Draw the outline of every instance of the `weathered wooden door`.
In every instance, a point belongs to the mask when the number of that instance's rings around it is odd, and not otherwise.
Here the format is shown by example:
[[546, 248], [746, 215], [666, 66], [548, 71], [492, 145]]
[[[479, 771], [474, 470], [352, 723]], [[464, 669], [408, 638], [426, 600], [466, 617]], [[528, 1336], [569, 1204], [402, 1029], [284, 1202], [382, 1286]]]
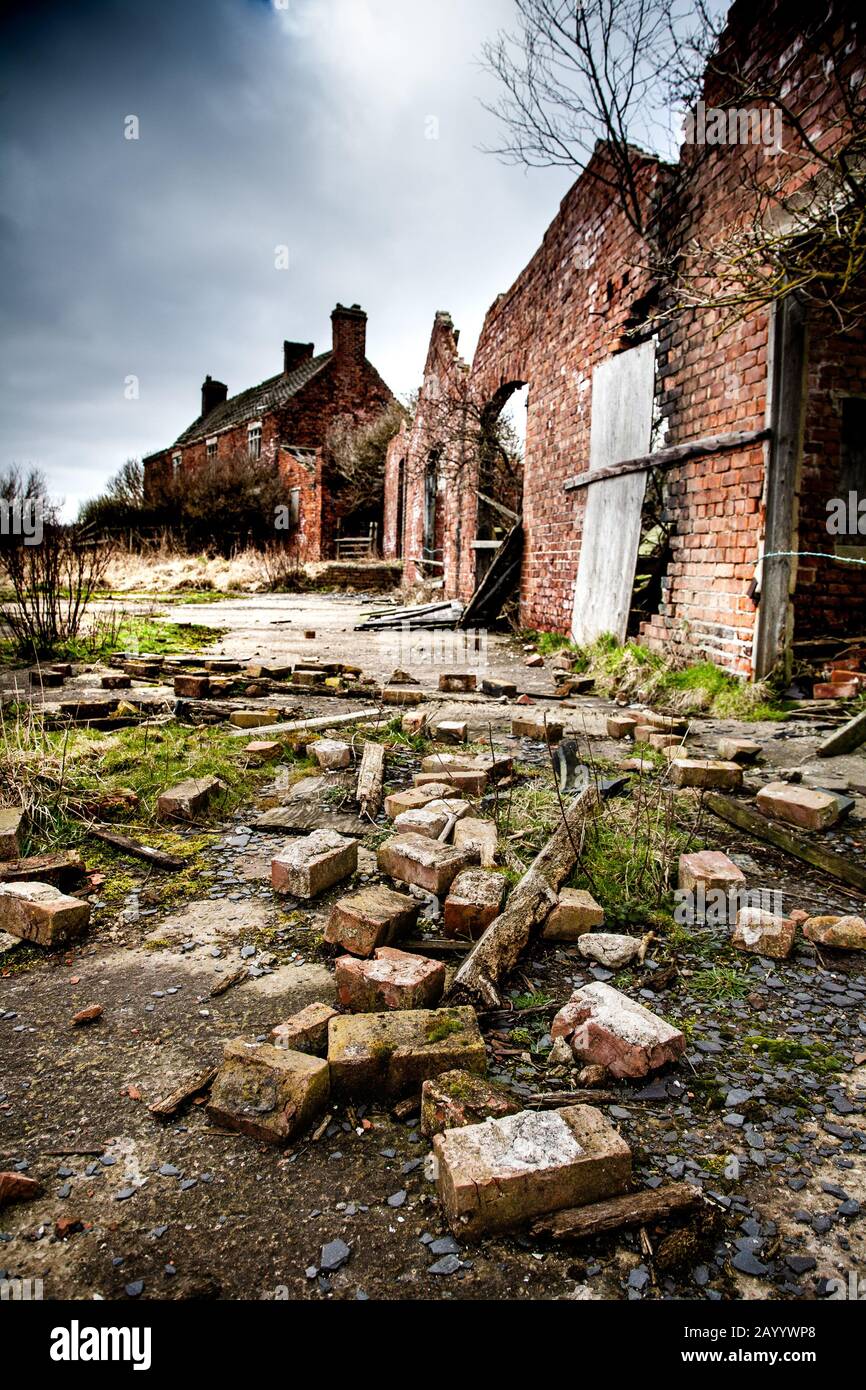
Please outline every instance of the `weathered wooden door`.
[[[625, 640], [633, 590], [647, 473], [638, 472], [594, 483], [588, 489], [574, 599], [572, 634], [576, 642], [587, 643], [606, 632]], [[589, 471], [648, 454], [651, 446], [656, 344], [651, 340], [601, 363], [593, 372]]]

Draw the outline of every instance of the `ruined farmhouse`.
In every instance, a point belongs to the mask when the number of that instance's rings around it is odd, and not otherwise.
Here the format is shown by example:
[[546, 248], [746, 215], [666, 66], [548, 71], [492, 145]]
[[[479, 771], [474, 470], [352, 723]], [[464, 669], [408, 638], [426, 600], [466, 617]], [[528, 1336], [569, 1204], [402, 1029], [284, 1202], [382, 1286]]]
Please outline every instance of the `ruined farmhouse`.
[[[471, 364], [459, 357], [457, 332], [447, 312], [436, 313], [415, 417], [391, 443], [386, 474], [384, 554], [403, 559], [406, 586], [435, 585], [444, 596], [468, 601], [498, 558], [518, 589], [522, 625], [591, 639], [606, 631], [714, 663], [753, 679], [790, 660], [796, 642], [866, 632], [866, 541], [827, 530], [828, 510], [853, 491], [866, 496], [866, 339], [862, 325], [846, 317], [844, 294], [834, 315], [793, 292], [741, 307], [727, 305], [707, 248], [738, 227], [746, 237], [772, 191], [777, 207], [795, 190], [806, 203], [818, 194], [820, 163], [809, 159], [810, 142], [825, 150], [845, 124], [836, 90], [798, 36], [798, 5], [755, 7], [738, 0], [729, 13], [721, 51], [735, 71], [747, 73], [755, 54], [782, 72], [806, 139], [762, 138], [759, 120], [731, 139], [683, 143], [676, 167], [634, 150], [631, 169], [636, 201], [649, 211], [675, 186], [671, 259], [698, 265], [689, 295], [659, 274], [650, 246], [609, 186], [618, 177], [603, 144], [565, 197], [535, 256], [488, 310]], [[510, 505], [492, 494], [491, 463], [496, 451], [483, 443], [510, 395], [528, 386], [522, 485]], [[854, 11], [839, 5], [840, 32], [851, 36], [842, 58], [855, 70], [865, 60]], [[706, 72], [705, 109], [729, 100], [716, 71]], [[470, 430], [452, 428], [455, 416], [475, 422]]]
[[366, 357], [367, 314], [357, 304], [347, 308], [339, 303], [332, 313], [332, 349], [316, 355], [313, 343], [285, 341], [280, 373], [229, 398], [227, 385], [207, 376], [201, 388], [201, 413], [171, 446], [144, 458], [145, 488], [148, 499], [157, 499], [168, 483], [212, 460], [259, 459], [263, 468], [277, 466], [286, 484], [289, 526], [276, 533], [299, 564], [334, 557], [340, 537], [370, 536], [370, 528], [378, 526], [378, 499], [371, 499], [370, 508], [348, 512], [341, 502], [339, 487], [328, 472], [326, 444], [331, 427], [342, 421], [363, 425], [394, 400], [392, 392]]

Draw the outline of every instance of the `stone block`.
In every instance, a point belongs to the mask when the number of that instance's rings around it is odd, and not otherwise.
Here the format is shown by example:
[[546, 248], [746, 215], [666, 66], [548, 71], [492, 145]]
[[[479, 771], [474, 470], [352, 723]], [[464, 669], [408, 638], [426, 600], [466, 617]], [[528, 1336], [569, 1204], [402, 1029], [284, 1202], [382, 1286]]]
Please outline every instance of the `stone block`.
[[282, 754], [282, 746], [279, 742], [270, 740], [253, 740], [246, 744], [244, 750], [247, 756], [255, 763], [259, 763], [277, 760]]
[[453, 881], [444, 904], [443, 923], [445, 934], [451, 937], [464, 936], [475, 940], [500, 913], [507, 893], [508, 885], [503, 875], [481, 868], [465, 868]]
[[0, 883], [0, 931], [43, 946], [49, 946], [79, 936], [88, 925], [91, 910], [89, 903], [63, 893], [51, 884], [41, 882], [27, 881]]
[[375, 958], [363, 960], [351, 955], [338, 958], [335, 964], [335, 979], [340, 1004], [354, 1013], [374, 1013], [386, 1010], [415, 1010], [435, 1007], [444, 992], [446, 976], [444, 964], [415, 954], [388, 947], [380, 947], [375, 950]]
[[507, 681], [494, 678], [483, 678], [481, 685], [482, 692], [492, 698], [507, 699], [514, 699], [517, 695], [517, 685]]
[[357, 870], [358, 849], [357, 842], [332, 830], [320, 829], [302, 838], [287, 842], [281, 852], [272, 860], [271, 879], [274, 890], [303, 898], [315, 897]]
[[559, 892], [557, 904], [546, 919], [542, 933], [543, 939], [550, 941], [574, 941], [585, 933], [602, 924], [604, 920], [604, 910], [595, 900], [590, 892], [584, 889], [564, 888]]
[[457, 1068], [484, 1075], [486, 1068], [486, 1053], [474, 1011], [470, 1006], [446, 1009], [400, 1011], [346, 1015], [332, 1019], [329, 1025], [328, 1057], [334, 1094], [344, 1098], [398, 1099], [419, 1090], [424, 1080]]
[[130, 675], [119, 673], [114, 674], [105, 674], [100, 677], [100, 685], [102, 689], [110, 690], [129, 689], [132, 683]]
[[391, 837], [381, 845], [378, 851], [377, 860], [380, 871], [397, 880], [418, 886], [440, 897], [446, 892], [459, 872], [466, 867], [468, 860], [464, 852], [456, 848], [414, 833], [407, 833]]
[[586, 932], [578, 938], [578, 950], [583, 957], [611, 970], [621, 969], [631, 963], [638, 955], [640, 948], [640, 939], [623, 934]]
[[642, 1005], [605, 983], [595, 982], [576, 990], [571, 999], [557, 1014], [551, 1027], [552, 1037], [565, 1037], [577, 1058], [587, 1063], [606, 1066], [615, 1077], [641, 1077], [679, 1058], [685, 1050], [686, 1041], [682, 1032]]
[[398, 893], [382, 885], [371, 885], [340, 899], [333, 905], [324, 936], [327, 942], [338, 945], [358, 956], [370, 956], [377, 946], [389, 944], [415, 925], [421, 904], [407, 895]]
[[439, 1161], [438, 1191], [449, 1225], [456, 1236], [473, 1238], [517, 1228], [538, 1216], [612, 1197], [626, 1191], [631, 1175], [631, 1153], [627, 1144], [599, 1110], [589, 1106], [576, 1106], [550, 1111], [526, 1111], [468, 1127], [449, 1129], [434, 1138], [434, 1152]]
[[316, 1119], [328, 1102], [330, 1088], [328, 1061], [267, 1044], [253, 1044], [239, 1038], [225, 1044], [223, 1063], [214, 1081], [207, 1112], [215, 1124], [242, 1132], [257, 1140], [283, 1145]]

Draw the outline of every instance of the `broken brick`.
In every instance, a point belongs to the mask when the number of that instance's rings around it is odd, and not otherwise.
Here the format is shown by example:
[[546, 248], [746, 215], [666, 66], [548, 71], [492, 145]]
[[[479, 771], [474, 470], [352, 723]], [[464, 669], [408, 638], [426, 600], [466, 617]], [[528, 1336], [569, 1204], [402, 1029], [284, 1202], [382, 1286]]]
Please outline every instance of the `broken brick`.
[[802, 930], [805, 937], [816, 944], [837, 949], [850, 950], [866, 950], [866, 919], [853, 915], [845, 916], [819, 916], [811, 917], [803, 923]]
[[756, 908], [745, 907], [738, 912], [731, 942], [735, 948], [772, 958], [783, 959], [789, 955], [794, 943], [796, 923], [790, 919]]
[[339, 945], [358, 956], [370, 956], [377, 946], [388, 944], [415, 925], [420, 908], [420, 903], [383, 885], [370, 885], [349, 896], [341, 898], [333, 905], [324, 936], [326, 942]]
[[160, 794], [157, 801], [157, 816], [161, 819], [193, 820], [205, 811], [214, 794], [224, 791], [224, 785], [216, 776], [198, 779], [189, 779]]
[[229, 722], [239, 728], [247, 728], [266, 727], [276, 722], [279, 717], [279, 711], [272, 708], [267, 710], [255, 711], [233, 711], [229, 717]]
[[756, 804], [761, 812], [772, 818], [782, 820], [801, 828], [819, 830], [834, 824], [840, 818], [841, 808], [838, 799], [830, 794], [800, 785], [777, 781], [762, 788], [756, 795]]
[[625, 934], [588, 932], [582, 934], [578, 941], [578, 950], [583, 957], [611, 970], [620, 969], [629, 964], [636, 958], [640, 949], [640, 939]]
[[222, 1065], [214, 1081], [207, 1112], [213, 1122], [265, 1142], [283, 1144], [314, 1120], [327, 1103], [329, 1096], [329, 1069], [327, 1061], [266, 1044], [253, 1044], [239, 1038], [226, 1043]]
[[274, 1046], [281, 1048], [313, 1055], [324, 1056], [327, 1050], [328, 1025], [331, 1018], [336, 1016], [337, 1011], [330, 1006], [320, 1002], [313, 1002], [287, 1020], [275, 1026], [271, 1031]]
[[504, 1086], [462, 1070], [453, 1070], [423, 1082], [421, 1097], [421, 1131], [428, 1138], [445, 1130], [475, 1124], [489, 1118], [499, 1118], [519, 1112], [521, 1106]]
[[308, 752], [313, 754], [320, 767], [326, 770], [335, 770], [348, 767], [351, 761], [351, 746], [343, 741], [328, 739], [321, 739], [309, 745]]
[[725, 891], [736, 888], [745, 883], [745, 876], [726, 854], [720, 851], [707, 850], [680, 855], [678, 871], [678, 888], [683, 891], [694, 891], [702, 887], [705, 891], [720, 889]]
[[520, 716], [512, 718], [511, 731], [514, 737], [523, 737], [542, 742], [556, 743], [561, 741], [565, 729], [561, 722], [539, 716]]
[[0, 1171], [0, 1210], [6, 1205], [16, 1202], [31, 1200], [40, 1195], [42, 1188], [38, 1181], [21, 1173], [10, 1171]]
[[357, 870], [358, 849], [357, 842], [332, 830], [319, 829], [302, 838], [287, 842], [279, 854], [271, 862], [271, 881], [275, 891], [288, 893], [301, 898], [315, 897]]
[[9, 808], [0, 808], [0, 860], [9, 860], [19, 858], [22, 852], [23, 840], [26, 823], [26, 812], [23, 808], [13, 807]]
[[463, 850], [473, 861], [478, 861], [483, 868], [490, 868], [494, 865], [498, 844], [498, 834], [495, 822], [475, 817], [466, 816], [457, 822], [454, 831], [453, 842], [456, 848]]
[[454, 673], [452, 674], [441, 674], [439, 678], [439, 690], [448, 693], [467, 693], [475, 690], [477, 682], [474, 673]]
[[356, 1013], [373, 1013], [385, 1010], [430, 1008], [436, 1005], [444, 993], [446, 974], [444, 964], [410, 953], [387, 947], [376, 948], [374, 960], [362, 960], [352, 956], [340, 957], [335, 964], [335, 980], [341, 1005]]
[[507, 882], [501, 874], [480, 868], [465, 868], [453, 881], [444, 904], [443, 925], [445, 934], [450, 937], [463, 936], [474, 939], [481, 935], [486, 928], [501, 912], [507, 891]]
[[386, 815], [393, 819], [405, 811], [425, 806], [430, 802], [453, 794], [453, 785], [445, 782], [432, 782], [423, 786], [417, 786], [391, 794], [385, 798], [384, 805]]
[[246, 744], [244, 750], [247, 756], [257, 763], [275, 760], [281, 756], [282, 746], [279, 742], [270, 740], [255, 740]]
[[490, 697], [512, 699], [517, 696], [517, 685], [510, 682], [494, 678], [483, 678], [481, 685], [482, 692]]
[[367, 1097], [398, 1099], [420, 1088], [424, 1080], [457, 1068], [481, 1074], [486, 1072], [486, 1053], [474, 1010], [466, 1006], [447, 1009], [398, 1011], [345, 1015], [332, 1019], [329, 1025], [328, 1057], [333, 1091], [337, 1096], [363, 1099]]
[[392, 836], [379, 847], [377, 860], [380, 871], [395, 879], [415, 885], [441, 897], [457, 875], [468, 864], [465, 853], [455, 848], [413, 833]]
[[565, 888], [559, 891], [557, 903], [547, 918], [542, 933], [543, 939], [550, 941], [573, 941], [604, 922], [604, 911], [587, 890], [571, 888]]
[[553, 1038], [564, 1037], [570, 1044], [574, 1055], [581, 1061], [606, 1066], [615, 1077], [640, 1077], [678, 1059], [685, 1050], [686, 1042], [684, 1034], [647, 1008], [605, 983], [594, 982], [578, 989], [553, 1020], [551, 1031]]
[[733, 762], [702, 759], [679, 758], [670, 763], [671, 779], [674, 785], [681, 788], [722, 789], [736, 789], [742, 786], [743, 772], [739, 764]]
[[18, 938], [47, 947], [81, 934], [88, 924], [90, 916], [90, 904], [77, 898], [66, 895], [51, 884], [39, 882], [0, 883], [0, 930]]
[[467, 1127], [449, 1129], [433, 1138], [434, 1152], [439, 1161], [438, 1190], [448, 1223], [455, 1235], [473, 1237], [513, 1229], [540, 1215], [597, 1201], [625, 1192], [631, 1176], [631, 1152], [626, 1142], [598, 1109], [586, 1105], [547, 1111], [526, 1111]]

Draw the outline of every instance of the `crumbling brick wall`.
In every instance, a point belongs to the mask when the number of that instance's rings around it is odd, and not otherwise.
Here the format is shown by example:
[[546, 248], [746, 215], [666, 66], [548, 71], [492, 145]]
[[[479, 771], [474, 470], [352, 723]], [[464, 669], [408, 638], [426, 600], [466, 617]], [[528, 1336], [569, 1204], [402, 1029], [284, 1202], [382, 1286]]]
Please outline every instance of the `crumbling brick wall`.
[[[663, 425], [655, 446], [674, 445], [721, 434], [765, 429], [768, 406], [769, 308], [752, 309], [737, 320], [718, 305], [712, 281], [695, 282], [702, 304], [683, 309], [662, 296], [655, 308], [646, 247], [626, 220], [621, 207], [594, 178], [606, 156], [601, 148], [564, 200], [537, 253], [508, 292], [497, 298], [487, 315], [466, 385], [477, 402], [491, 401], [510, 384], [529, 382], [524, 499], [525, 550], [521, 583], [521, 621], [529, 627], [568, 632], [587, 492], [565, 492], [565, 480], [588, 465], [593, 369], [599, 362], [641, 340], [632, 331], [641, 317], [652, 319], [657, 341], [657, 406]], [[764, 544], [768, 445], [760, 443], [693, 460], [667, 472], [667, 510], [672, 552], [657, 613], [640, 628], [644, 642], [693, 659], [707, 657], [738, 674], [751, 675], [758, 610], [750, 594]], [[866, 366], [862, 335], [833, 333], [829, 324], [815, 322], [810, 329], [804, 453], [799, 486], [799, 529], [792, 532], [792, 548], [827, 550], [826, 502], [839, 488], [839, 391], [862, 391]], [[680, 158], [686, 176], [681, 206], [683, 245], [711, 242], [716, 234], [754, 216], [754, 183], [770, 182], [780, 176], [798, 188], [812, 171], [790, 151], [737, 143], [712, 146], [684, 145]], [[797, 574], [795, 604], [798, 634], [863, 627], [866, 568], [803, 560]], [[444, 591], [467, 600], [474, 590], [477, 500], [471, 460], [450, 460], [455, 485], [447, 490]], [[748, 62], [750, 53], [796, 53], [797, 8], [779, 2], [759, 10], [739, 0], [728, 15], [727, 57]], [[809, 126], [816, 134], [833, 128], [832, 92], [805, 51], [797, 86]], [[416, 465], [407, 476], [406, 516], [411, 536], [416, 537], [424, 487], [417, 464], [430, 447], [427, 416], [421, 410], [400, 451]], [[637, 154], [634, 162], [644, 198], [652, 196], [668, 176], [664, 166]], [[441, 355], [443, 316], [436, 315], [430, 356]], [[712, 77], [704, 90], [708, 105], [720, 96]], [[407, 563], [409, 583], [418, 576]]]

